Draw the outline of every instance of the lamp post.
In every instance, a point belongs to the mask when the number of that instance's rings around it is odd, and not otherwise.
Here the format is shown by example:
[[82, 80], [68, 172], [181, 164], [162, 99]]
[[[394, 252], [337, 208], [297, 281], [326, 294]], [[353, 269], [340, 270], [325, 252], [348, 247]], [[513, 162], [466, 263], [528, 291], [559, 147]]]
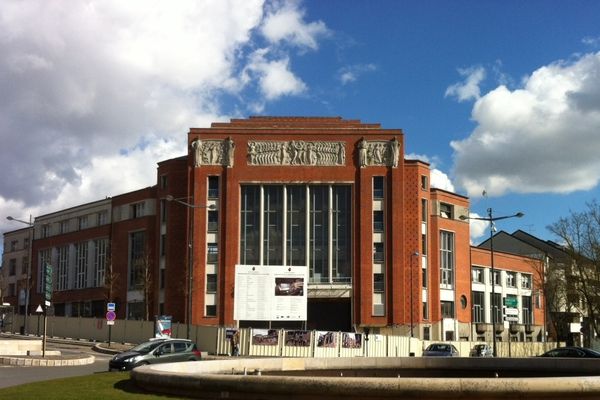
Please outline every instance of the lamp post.
[[193, 209], [198, 208], [206, 208], [210, 210], [216, 209], [215, 204], [205, 205], [198, 205], [194, 204], [194, 197], [192, 197], [192, 203], [188, 203], [172, 196], [173, 195], [168, 195], [164, 198], [169, 202], [173, 201], [187, 207], [192, 210], [190, 221], [190, 225], [188, 249], [189, 253], [188, 258], [188, 290], [186, 320], [186, 337], [190, 340], [190, 334], [192, 314], [192, 303], [193, 275], [193, 263], [194, 247], [193, 249], [194, 241], [194, 216]]
[[494, 217], [492, 208], [491, 207], [487, 209], [488, 215], [487, 217], [471, 217], [462, 215], [458, 218], [462, 220], [480, 220], [489, 222], [490, 236], [490, 246], [491, 268], [492, 301], [491, 302], [490, 307], [492, 315], [493, 351], [493, 356], [497, 358], [496, 331], [496, 311], [494, 310], [495, 286], [495, 278], [494, 255], [493, 239], [494, 233], [494, 221], [511, 218], [520, 218], [525, 215], [521, 212], [515, 214], [506, 216]]
[[32, 233], [34, 224], [33, 223], [31, 213], [29, 217], [29, 222], [9, 216], [6, 217], [7, 220], [12, 221], [16, 221], [24, 224], [29, 227], [29, 248], [28, 263], [26, 275], [26, 286], [25, 309], [24, 334], [28, 335], [28, 319], [29, 311], [30, 289], [31, 272], [32, 254], [32, 245], [33, 247]]

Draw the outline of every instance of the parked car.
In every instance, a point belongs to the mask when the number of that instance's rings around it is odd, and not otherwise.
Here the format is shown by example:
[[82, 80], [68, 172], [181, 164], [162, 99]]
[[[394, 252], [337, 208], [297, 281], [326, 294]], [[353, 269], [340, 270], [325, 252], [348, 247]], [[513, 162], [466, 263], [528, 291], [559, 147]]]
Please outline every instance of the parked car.
[[573, 346], [567, 347], [561, 347], [550, 350], [540, 355], [540, 357], [551, 357], [574, 358], [600, 358], [600, 353], [594, 350], [586, 348]]
[[470, 357], [493, 357], [493, 351], [491, 347], [487, 344], [477, 344], [471, 349], [470, 353]]
[[458, 351], [455, 346], [451, 344], [441, 343], [433, 343], [428, 346], [423, 352], [423, 356], [449, 357], [459, 357], [460, 355]]
[[196, 361], [201, 359], [201, 355], [196, 346], [192, 341], [184, 339], [169, 339], [165, 338], [152, 340], [141, 344], [127, 351], [115, 355], [109, 362], [109, 371], [116, 370], [130, 370], [141, 365], [186, 361]]

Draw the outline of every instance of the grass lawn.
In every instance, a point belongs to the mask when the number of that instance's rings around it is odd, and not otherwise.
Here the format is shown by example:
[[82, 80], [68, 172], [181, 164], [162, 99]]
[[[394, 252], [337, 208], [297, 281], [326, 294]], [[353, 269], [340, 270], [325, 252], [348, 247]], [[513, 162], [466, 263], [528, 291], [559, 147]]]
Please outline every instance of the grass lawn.
[[0, 399], [10, 399], [15, 400], [19, 399], [50, 400], [102, 400], [121, 399], [125, 400], [132, 399], [148, 400], [155, 399], [176, 399], [181, 397], [162, 395], [149, 394], [138, 388], [129, 377], [129, 372], [106, 373], [39, 382], [0, 389]]

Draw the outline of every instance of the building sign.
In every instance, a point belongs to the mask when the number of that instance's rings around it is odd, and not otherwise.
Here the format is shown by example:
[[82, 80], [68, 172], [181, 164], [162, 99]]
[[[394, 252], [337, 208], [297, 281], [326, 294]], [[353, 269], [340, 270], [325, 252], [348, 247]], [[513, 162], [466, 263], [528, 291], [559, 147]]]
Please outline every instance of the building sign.
[[307, 317], [307, 296], [306, 285], [308, 281], [308, 267], [274, 266], [259, 266], [237, 265], [235, 280], [234, 320], [272, 321], [277, 320], [304, 321]]

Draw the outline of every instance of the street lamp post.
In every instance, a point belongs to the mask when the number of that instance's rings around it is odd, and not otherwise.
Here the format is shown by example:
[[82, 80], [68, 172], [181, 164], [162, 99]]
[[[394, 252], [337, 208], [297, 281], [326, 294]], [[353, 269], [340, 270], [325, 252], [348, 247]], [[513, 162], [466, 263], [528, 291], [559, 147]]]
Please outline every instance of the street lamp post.
[[493, 238], [494, 234], [494, 221], [511, 218], [520, 218], [525, 215], [521, 212], [515, 214], [506, 216], [494, 217], [492, 208], [491, 207], [487, 209], [488, 215], [487, 217], [473, 217], [461, 215], [459, 218], [462, 220], [480, 220], [489, 222], [490, 236], [491, 277], [492, 293], [492, 300], [490, 305], [490, 309], [492, 314], [492, 322], [493, 356], [497, 358], [496, 329], [496, 310], [494, 310], [495, 288], [495, 277], [494, 254]]
[[192, 210], [190, 221], [190, 227], [188, 249], [189, 253], [188, 258], [188, 285], [186, 321], [186, 337], [190, 340], [190, 336], [192, 313], [192, 302], [193, 277], [194, 235], [194, 216], [193, 209], [198, 208], [206, 208], [210, 210], [216, 209], [215, 204], [205, 205], [198, 205], [194, 204], [194, 197], [192, 197], [192, 203], [188, 203], [172, 196], [173, 195], [168, 195], [164, 198], [168, 201], [173, 201], [187, 207]]
[[29, 217], [29, 222], [9, 216], [6, 217], [7, 220], [12, 221], [16, 221], [24, 224], [29, 227], [29, 248], [28, 263], [26, 275], [26, 286], [25, 309], [24, 334], [28, 335], [28, 318], [29, 312], [30, 290], [31, 271], [32, 255], [32, 245], [33, 247], [32, 233], [34, 224], [33, 223], [31, 213]]

